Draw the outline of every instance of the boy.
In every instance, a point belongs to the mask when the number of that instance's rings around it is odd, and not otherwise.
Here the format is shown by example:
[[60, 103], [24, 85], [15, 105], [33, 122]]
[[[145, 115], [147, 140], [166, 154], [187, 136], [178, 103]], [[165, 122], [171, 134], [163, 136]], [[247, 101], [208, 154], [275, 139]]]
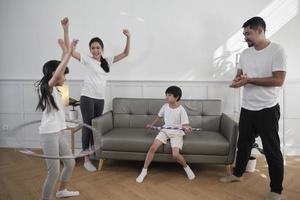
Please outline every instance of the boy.
[[[170, 139], [172, 150], [172, 154], [174, 159], [183, 166], [189, 180], [194, 180], [195, 176], [193, 172], [187, 164], [185, 160], [179, 151], [182, 150], [183, 142], [183, 137], [185, 134], [183, 130], [167, 129], [162, 129], [156, 137], [149, 150], [148, 151], [141, 174], [136, 178], [137, 183], [142, 183], [147, 174], [147, 170], [157, 150], [162, 144], [166, 144], [168, 139]], [[180, 88], [176, 86], [171, 86], [165, 91], [167, 103], [163, 105], [158, 114], [158, 115], [152, 123], [147, 125], [147, 128], [152, 128], [163, 116], [165, 124], [163, 127], [168, 128], [182, 128], [187, 132], [191, 132], [191, 128], [188, 124], [189, 122], [187, 114], [184, 108], [178, 103], [182, 95], [182, 92]]]

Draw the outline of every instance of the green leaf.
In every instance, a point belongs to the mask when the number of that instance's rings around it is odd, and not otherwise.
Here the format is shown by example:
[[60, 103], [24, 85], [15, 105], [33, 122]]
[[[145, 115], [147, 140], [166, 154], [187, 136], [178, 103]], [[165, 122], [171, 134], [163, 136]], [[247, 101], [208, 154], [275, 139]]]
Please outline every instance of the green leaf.
[[69, 105], [72, 106], [73, 106], [73, 108], [80, 105], [80, 101], [75, 99], [71, 97], [69, 97]]

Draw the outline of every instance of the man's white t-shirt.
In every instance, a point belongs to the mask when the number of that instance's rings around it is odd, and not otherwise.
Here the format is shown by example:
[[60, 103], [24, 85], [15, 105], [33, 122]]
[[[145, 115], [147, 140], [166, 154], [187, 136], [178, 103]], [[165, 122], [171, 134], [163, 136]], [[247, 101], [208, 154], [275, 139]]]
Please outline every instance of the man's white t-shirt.
[[[167, 103], [163, 105], [158, 114], [159, 117], [163, 117], [165, 123], [163, 127], [181, 128], [183, 124], [189, 124], [189, 121], [188, 116], [185, 110], [181, 105], [176, 108], [170, 108], [169, 104]], [[184, 135], [184, 131], [180, 130], [181, 131], [175, 130], [165, 129], [166, 132], [171, 133], [179, 133]]]
[[[83, 55], [81, 54], [80, 62], [86, 67], [87, 72], [84, 79], [83, 87], [81, 91], [81, 95], [96, 99], [105, 99], [106, 84], [108, 75], [109, 74], [105, 72], [100, 65], [101, 65], [101, 62], [100, 62], [88, 55]], [[109, 58], [105, 58], [108, 63], [109, 67], [110, 68], [113, 64], [113, 57], [107, 57]]]
[[55, 133], [60, 131], [64, 129], [66, 129], [65, 115], [64, 108], [61, 95], [59, 91], [56, 87], [53, 87], [52, 94], [50, 95], [52, 95], [57, 106], [59, 110], [54, 109], [56, 108], [51, 108], [51, 110], [49, 112], [47, 108], [43, 111], [42, 116], [41, 124], [39, 127], [39, 133], [42, 134]]
[[[247, 74], [248, 77], [253, 78], [272, 77], [272, 72], [279, 71], [286, 71], [286, 55], [283, 48], [279, 45], [275, 43], [270, 43], [267, 47], [261, 50], [256, 50], [253, 46], [243, 51], [240, 57], [239, 67], [238, 68], [242, 70], [243, 74]], [[273, 87], [259, 86], [251, 84], [246, 84], [243, 90], [242, 107], [248, 110], [258, 111], [265, 108], [269, 108], [275, 106], [278, 102], [278, 98], [281, 87]]]

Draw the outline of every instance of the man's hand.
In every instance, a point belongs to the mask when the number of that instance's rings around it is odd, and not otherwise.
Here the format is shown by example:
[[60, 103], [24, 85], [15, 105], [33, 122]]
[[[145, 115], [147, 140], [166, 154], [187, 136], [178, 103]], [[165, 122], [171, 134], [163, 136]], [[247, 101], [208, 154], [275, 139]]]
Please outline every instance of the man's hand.
[[241, 75], [237, 77], [233, 80], [231, 85], [228, 87], [237, 88], [241, 87], [247, 84], [249, 80], [249, 76], [248, 78], [247, 74], [242, 74], [244, 75]]
[[241, 75], [236, 76], [233, 80], [233, 82], [237, 82], [241, 80]]

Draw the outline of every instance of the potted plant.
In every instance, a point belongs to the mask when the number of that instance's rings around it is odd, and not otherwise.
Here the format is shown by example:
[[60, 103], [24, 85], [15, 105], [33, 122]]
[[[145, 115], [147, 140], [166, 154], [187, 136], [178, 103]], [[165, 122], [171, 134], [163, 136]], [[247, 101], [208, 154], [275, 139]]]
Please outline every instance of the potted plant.
[[69, 97], [69, 105], [72, 106], [71, 110], [69, 112], [69, 120], [77, 120], [78, 118], [78, 112], [79, 111], [75, 110], [75, 107], [80, 105], [80, 101], [73, 98]]
[[[256, 163], [257, 159], [254, 155], [250, 155], [250, 157], [246, 167], [246, 171], [249, 172], [254, 172], [256, 168]], [[259, 145], [255, 142], [252, 147], [252, 149], [255, 149], [258, 150], [261, 154], [265, 154], [264, 153], [263, 149], [259, 147]]]

